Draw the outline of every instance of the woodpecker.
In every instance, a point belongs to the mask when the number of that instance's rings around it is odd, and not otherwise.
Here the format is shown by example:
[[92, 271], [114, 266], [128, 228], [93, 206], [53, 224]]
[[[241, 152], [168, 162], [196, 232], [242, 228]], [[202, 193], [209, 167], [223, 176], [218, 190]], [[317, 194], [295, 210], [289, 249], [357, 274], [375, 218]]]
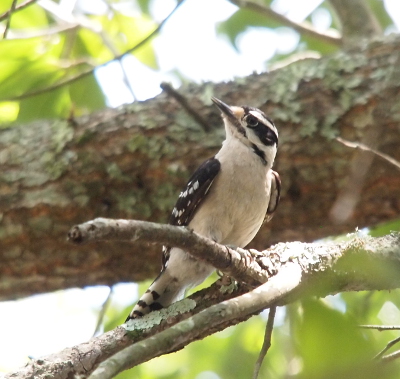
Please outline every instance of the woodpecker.
[[[217, 154], [203, 163], [190, 178], [185, 188], [180, 194], [169, 220], [170, 225], [186, 226], [190, 229], [221, 244], [243, 247], [250, 243], [259, 230], [264, 221], [270, 221], [279, 203], [281, 183], [278, 173], [272, 170], [278, 146], [278, 133], [273, 121], [257, 108], [245, 106], [230, 106], [213, 96], [212, 100], [222, 113], [226, 136], [221, 148]], [[182, 298], [188, 288], [195, 287], [205, 280], [215, 269], [209, 264], [196, 259], [180, 248], [165, 246], [163, 250], [162, 268], [160, 273], [134, 307], [126, 320], [140, 317], [154, 310], [161, 309]]]

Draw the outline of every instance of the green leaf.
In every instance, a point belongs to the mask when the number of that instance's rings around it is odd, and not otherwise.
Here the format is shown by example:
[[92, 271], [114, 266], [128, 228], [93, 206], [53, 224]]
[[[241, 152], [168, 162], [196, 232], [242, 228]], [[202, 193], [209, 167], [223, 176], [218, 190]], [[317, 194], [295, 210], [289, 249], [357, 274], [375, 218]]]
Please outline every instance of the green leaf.
[[16, 120], [19, 110], [19, 106], [18, 102], [0, 102], [0, 126], [3, 125], [11, 123]]
[[[34, 28], [45, 27], [49, 26], [49, 20], [47, 16], [46, 12], [43, 8], [36, 4], [33, 4], [20, 11], [16, 12], [12, 14], [11, 21], [10, 25], [12, 29], [20, 29], [25, 30], [29, 28]], [[12, 1], [5, 1], [7, 2], [11, 5]]]
[[[297, 50], [311, 50], [316, 51], [322, 54], [323, 55], [333, 54], [335, 52], [339, 51], [339, 47], [332, 44], [326, 43], [325, 41], [321, 41], [320, 39], [315, 37], [309, 36], [300, 35], [300, 41], [299, 45], [300, 49]], [[303, 46], [301, 46], [302, 41], [303, 42]]]
[[37, 90], [45, 87], [62, 77], [65, 71], [61, 69], [57, 59], [55, 58], [51, 49], [45, 51], [46, 45], [36, 38], [25, 40], [20, 40], [2, 41], [0, 44], [1, 57], [0, 58], [0, 100], [6, 100], [25, 93], [32, 90]]
[[[143, 15], [140, 17], [129, 17], [116, 12], [113, 18], [102, 17], [101, 22], [107, 34], [112, 40], [112, 42], [119, 54], [125, 53], [129, 49], [135, 46], [153, 32], [157, 26], [149, 17]], [[155, 53], [153, 49], [151, 41], [148, 42], [132, 53], [136, 58], [144, 64], [153, 69], [158, 69], [158, 65]]]
[[105, 101], [105, 97], [100, 87], [93, 74], [90, 74], [70, 84], [69, 87], [70, 98], [73, 105], [74, 115], [78, 116], [82, 114], [88, 113], [95, 110], [104, 108], [106, 104]]
[[144, 14], [149, 15], [149, 10], [150, 0], [137, 0], [137, 4], [138, 4], [141, 10]]
[[77, 34], [77, 37], [73, 49], [73, 56], [77, 58], [84, 58], [92, 60], [97, 63], [104, 63], [114, 58], [114, 54], [106, 47], [103, 40], [99, 34], [92, 31], [84, 28], [80, 28]]
[[[322, 301], [310, 300], [306, 300], [302, 302], [303, 306], [303, 319], [296, 329], [296, 334], [298, 345], [298, 350], [303, 361], [303, 365], [302, 378], [343, 378], [347, 377], [356, 378], [376, 378], [376, 376], [369, 376], [368, 372], [365, 368], [371, 369], [371, 358], [374, 352], [370, 343], [365, 337], [362, 330], [358, 326], [355, 320], [348, 315], [339, 312], [324, 305]], [[356, 375], [357, 372], [361, 372], [363, 376]]]
[[258, 26], [258, 27], [262, 26], [266, 27], [273, 28], [281, 26], [281, 24], [277, 23], [274, 19], [270, 19], [263, 15], [251, 10], [245, 9], [239, 9], [229, 18], [218, 25], [217, 30], [219, 34], [226, 35], [234, 47], [237, 49], [236, 40], [239, 35], [245, 31], [250, 27]]
[[379, 225], [374, 227], [370, 228], [369, 234], [373, 237], [379, 237], [384, 236], [390, 234], [390, 232], [395, 231], [400, 231], [400, 219], [396, 219], [398, 220], [393, 220]]
[[67, 117], [71, 109], [71, 103], [67, 88], [63, 87], [46, 93], [21, 100], [20, 105], [20, 110], [18, 115], [17, 122], [24, 123], [37, 119], [45, 119], [52, 118]]

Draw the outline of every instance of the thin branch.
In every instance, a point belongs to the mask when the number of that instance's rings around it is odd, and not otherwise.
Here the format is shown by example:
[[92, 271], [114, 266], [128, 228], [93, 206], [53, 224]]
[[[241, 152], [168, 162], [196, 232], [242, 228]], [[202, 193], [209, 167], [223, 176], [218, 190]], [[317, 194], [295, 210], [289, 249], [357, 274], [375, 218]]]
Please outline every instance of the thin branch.
[[8, 38], [8, 40], [17, 40], [21, 39], [25, 40], [35, 38], [47, 37], [51, 35], [69, 31], [76, 29], [81, 26], [77, 24], [70, 24], [68, 25], [56, 25], [41, 29], [36, 29], [33, 31], [26, 32], [22, 31], [13, 31], [13, 35]]
[[257, 379], [264, 359], [271, 345], [272, 332], [273, 330], [275, 316], [277, 307], [276, 306], [272, 306], [269, 311], [269, 313], [265, 331], [264, 339], [262, 347], [258, 358], [256, 362], [253, 374], [253, 379]]
[[377, 330], [381, 332], [381, 331], [394, 330], [400, 330], [400, 325], [383, 326], [381, 325], [361, 325], [358, 327], [366, 329], [372, 329]]
[[382, 357], [381, 360], [386, 363], [386, 362], [390, 362], [396, 359], [400, 358], [400, 350], [398, 350], [395, 352]]
[[1, 15], [0, 16], [0, 21], [2, 21], [8, 18], [11, 14], [21, 10], [31, 5], [37, 1], [38, 0], [28, 0], [26, 2], [15, 7], [14, 10], [12, 8]]
[[17, 0], [13, 0], [10, 10], [9, 10], [6, 24], [5, 29], [3, 33], [3, 39], [6, 39], [8, 32], [8, 31], [10, 27], [11, 19], [12, 15], [16, 8]]
[[385, 160], [393, 165], [399, 169], [400, 169], [400, 162], [398, 161], [386, 154], [382, 153], [379, 151], [369, 147], [362, 143], [356, 142], [352, 142], [344, 139], [340, 137], [336, 137], [336, 140], [344, 145], [348, 147], [370, 152]]
[[133, 101], [137, 101], [137, 98], [129, 80], [126, 69], [125, 68], [122, 59], [119, 59], [118, 62], [120, 67], [122, 71], [123, 77], [123, 82], [129, 91], [133, 99]]
[[162, 90], [163, 90], [169, 95], [175, 99], [187, 112], [203, 129], [206, 133], [210, 131], [210, 126], [208, 122], [192, 107], [191, 106], [185, 98], [168, 83], [163, 82], [160, 86]]
[[304, 23], [300, 24], [291, 20], [279, 13], [274, 11], [269, 7], [264, 6], [260, 4], [245, 0], [229, 0], [232, 4], [236, 5], [240, 8], [244, 8], [252, 10], [269, 18], [271, 18], [285, 26], [291, 27], [302, 35], [312, 37], [325, 43], [331, 44], [337, 46], [341, 46], [341, 38], [333, 35], [319, 32], [310, 26], [309, 26]]
[[147, 36], [133, 47], [127, 50], [123, 53], [108, 61], [95, 67], [81, 73], [75, 76], [59, 82], [52, 85], [35, 91], [31, 91], [11, 98], [6, 98], [0, 99], [0, 101], [15, 101], [38, 95], [52, 91], [66, 85], [70, 84], [87, 76], [92, 74], [97, 68], [105, 66], [114, 61], [118, 61], [119, 60], [128, 54], [132, 53], [140, 48], [157, 35], [163, 26], [176, 11], [185, 0], [179, 0], [176, 6], [166, 18]]
[[[296, 264], [289, 264], [280, 274], [261, 286], [246, 294], [210, 307], [186, 320], [181, 322], [162, 332], [139, 343], [128, 347], [113, 356], [109, 359], [100, 364], [98, 368], [89, 376], [89, 379], [110, 379], [122, 371], [130, 368], [160, 355], [181, 349], [190, 342], [196, 340], [201, 334], [201, 330], [206, 329], [214, 329], [229, 320], [243, 317], [250, 314], [256, 313], [272, 305], [286, 296], [300, 284], [302, 276], [301, 270]], [[129, 322], [126, 327], [129, 331]], [[133, 324], [136, 320], [131, 321]]]
[[93, 337], [101, 333], [101, 326], [102, 326], [105, 314], [109, 305], [110, 304], [113, 293], [113, 287], [111, 287], [107, 296], [101, 307], [100, 311], [98, 315], [96, 326], [94, 330]]
[[374, 359], [378, 359], [382, 357], [384, 353], [388, 350], [393, 346], [399, 342], [400, 342], [400, 337], [397, 338], [389, 342], [388, 343], [385, 348], [374, 357]]
[[[337, 224], [342, 224], [352, 217], [354, 211], [360, 199], [360, 195], [372, 164], [375, 156], [364, 151], [356, 150], [350, 162], [349, 172], [345, 182], [338, 194], [329, 212], [329, 215], [332, 221]], [[382, 132], [379, 122], [369, 125], [362, 138], [362, 143], [368, 146], [372, 146], [378, 148], [381, 140], [380, 136]], [[378, 110], [373, 113], [377, 114]]]

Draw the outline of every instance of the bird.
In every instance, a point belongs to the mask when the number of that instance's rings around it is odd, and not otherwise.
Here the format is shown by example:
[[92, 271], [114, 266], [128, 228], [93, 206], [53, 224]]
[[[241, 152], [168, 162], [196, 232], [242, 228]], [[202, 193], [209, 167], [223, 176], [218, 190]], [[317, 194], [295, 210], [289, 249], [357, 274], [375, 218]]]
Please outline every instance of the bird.
[[[212, 96], [212, 101], [220, 111], [224, 124], [226, 136], [218, 153], [200, 165], [190, 178], [186, 186], [179, 196], [170, 216], [169, 224], [177, 226], [185, 226], [197, 233], [221, 244], [243, 248], [251, 242], [265, 221], [270, 221], [280, 201], [281, 182], [279, 174], [272, 169], [278, 147], [278, 132], [272, 120], [257, 108], [246, 106], [231, 106]], [[141, 317], [150, 312], [164, 308], [176, 301], [182, 299], [187, 289], [195, 287], [204, 281], [215, 269], [212, 265], [194, 258], [183, 249], [164, 245], [161, 272], [133, 308], [126, 321]]]

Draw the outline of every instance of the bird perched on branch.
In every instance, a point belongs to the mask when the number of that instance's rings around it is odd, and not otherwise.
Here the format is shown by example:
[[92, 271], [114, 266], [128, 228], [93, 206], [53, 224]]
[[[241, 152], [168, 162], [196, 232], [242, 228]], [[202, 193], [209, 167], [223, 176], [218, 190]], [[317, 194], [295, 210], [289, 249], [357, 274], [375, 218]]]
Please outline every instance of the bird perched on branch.
[[[273, 122], [261, 110], [246, 106], [229, 106], [217, 98], [211, 98], [221, 112], [225, 127], [226, 137], [219, 152], [213, 157], [204, 162], [194, 173], [180, 194], [169, 220], [170, 225], [186, 226], [192, 230], [221, 244], [244, 247], [251, 242], [265, 220], [270, 221], [279, 201], [281, 184], [279, 176], [272, 168], [278, 147], [278, 132]], [[182, 298], [186, 290], [203, 282], [215, 269], [210, 264], [196, 259], [180, 248], [165, 246], [163, 250], [162, 271], [134, 307], [127, 320], [143, 316], [151, 311], [161, 309]]]

